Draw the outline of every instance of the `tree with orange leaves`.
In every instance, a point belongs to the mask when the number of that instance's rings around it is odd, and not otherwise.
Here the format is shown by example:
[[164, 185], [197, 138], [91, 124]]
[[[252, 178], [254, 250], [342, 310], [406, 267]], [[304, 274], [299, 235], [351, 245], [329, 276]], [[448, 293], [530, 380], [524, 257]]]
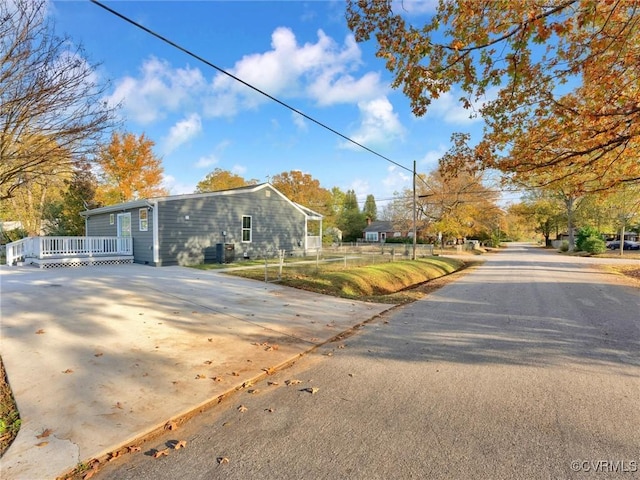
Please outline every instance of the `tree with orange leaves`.
[[347, 20], [358, 41], [366, 41], [374, 35], [378, 43], [377, 55], [386, 60], [386, 66], [395, 76], [393, 86], [402, 88], [411, 101], [414, 114], [424, 116], [433, 99], [458, 88], [462, 91], [460, 100], [471, 114], [480, 114], [486, 121], [484, 140], [477, 146], [475, 159], [479, 167], [499, 168], [510, 180], [530, 186], [551, 187], [570, 184], [582, 193], [608, 190], [619, 183], [640, 183], [640, 0], [561, 0], [556, 2], [495, 0], [441, 0], [426, 25], [412, 25], [402, 2], [387, 0], [348, 0]]
[[162, 183], [164, 170], [160, 159], [154, 155], [152, 149], [155, 143], [142, 134], [138, 137], [131, 133], [118, 134], [114, 133], [111, 139], [111, 143], [103, 147], [100, 151], [97, 160], [100, 167], [99, 182], [96, 197], [101, 204], [108, 205], [144, 198], [167, 195], [167, 190], [162, 187]]

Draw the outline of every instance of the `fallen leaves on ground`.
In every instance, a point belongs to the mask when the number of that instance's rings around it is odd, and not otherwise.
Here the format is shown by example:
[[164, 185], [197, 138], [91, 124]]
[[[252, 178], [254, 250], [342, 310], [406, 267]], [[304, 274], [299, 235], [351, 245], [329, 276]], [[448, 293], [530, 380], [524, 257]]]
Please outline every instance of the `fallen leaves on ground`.
[[296, 385], [302, 383], [302, 381], [297, 379], [289, 379], [291, 380], [286, 380], [285, 383], [287, 386], [292, 385]]
[[98, 352], [94, 354], [94, 357], [99, 357], [103, 356], [103, 353], [102, 352]]
[[36, 435], [36, 438], [40, 439], [49, 437], [52, 432], [52, 430], [48, 428], [46, 428], [38, 435]]
[[36, 447], [43, 447], [47, 445], [48, 445], [49, 442], [47, 441], [42, 441], [44, 442], [40, 442], [36, 444]]
[[174, 446], [172, 447], [176, 450], [178, 450], [182, 448], [185, 448], [187, 444], [187, 441], [185, 440], [181, 440], [177, 442], [176, 442]]
[[134, 453], [139, 452], [141, 451], [141, 447], [136, 445], [131, 445], [133, 446], [129, 446], [128, 449], [129, 453]]
[[218, 456], [217, 461], [219, 465], [225, 464], [228, 464], [229, 462], [229, 458], [227, 457], [219, 457]]
[[300, 390], [303, 391], [313, 394], [317, 393], [319, 390], [319, 388], [317, 387], [310, 387]]
[[165, 430], [177, 430], [178, 427], [176, 422], [174, 421], [170, 421], [166, 423], [164, 427]]
[[241, 413], [243, 413], [247, 411], [249, 409], [246, 406], [242, 405], [241, 405], [237, 407], [237, 410]]
[[169, 450], [170, 449], [166, 448], [162, 450], [158, 450], [153, 454], [153, 458], [158, 458], [164, 456], [168, 456], [169, 454]]
[[38, 330], [34, 333], [37, 334], [44, 334], [45, 332], [45, 330], [41, 329]]
[[109, 462], [114, 460], [120, 457], [121, 456], [121, 452], [119, 451], [113, 451], [115, 452], [111, 452], [109, 457], [108, 460]]
[[216, 376], [212, 377], [212, 380], [216, 382], [222, 382], [223, 380], [223, 378], [219, 376]]
[[276, 373], [276, 369], [273, 367], [269, 367], [261, 369], [268, 375], [272, 375]]
[[73, 370], [72, 369], [68, 369], [66, 370], [61, 373], [68, 374], [73, 373]]
[[195, 379], [205, 379], [206, 377], [206, 375], [201, 374], [197, 374], [195, 377]]

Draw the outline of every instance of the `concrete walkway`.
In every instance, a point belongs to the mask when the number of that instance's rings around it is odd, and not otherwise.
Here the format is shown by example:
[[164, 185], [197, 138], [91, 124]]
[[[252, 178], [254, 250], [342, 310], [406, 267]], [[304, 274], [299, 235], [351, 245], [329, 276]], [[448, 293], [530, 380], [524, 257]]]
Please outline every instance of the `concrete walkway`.
[[158, 268], [136, 265], [41, 270], [31, 267], [0, 267], [1, 309], [1, 354], [22, 419], [20, 434], [0, 461], [0, 476], [4, 479], [53, 479], [74, 469], [79, 463], [101, 457], [164, 426], [168, 421], [198, 410], [223, 395], [284, 364], [346, 330], [389, 309], [391, 305], [345, 300], [224, 275], [218, 272], [175, 267]]

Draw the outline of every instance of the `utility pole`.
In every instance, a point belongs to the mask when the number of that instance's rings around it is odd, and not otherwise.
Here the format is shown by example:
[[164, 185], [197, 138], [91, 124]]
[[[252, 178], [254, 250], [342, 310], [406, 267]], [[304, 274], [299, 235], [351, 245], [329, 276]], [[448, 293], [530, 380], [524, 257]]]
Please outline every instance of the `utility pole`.
[[413, 246], [412, 259], [416, 261], [417, 232], [417, 228], [416, 224], [417, 220], [416, 199], [416, 162], [414, 159], [413, 164]]

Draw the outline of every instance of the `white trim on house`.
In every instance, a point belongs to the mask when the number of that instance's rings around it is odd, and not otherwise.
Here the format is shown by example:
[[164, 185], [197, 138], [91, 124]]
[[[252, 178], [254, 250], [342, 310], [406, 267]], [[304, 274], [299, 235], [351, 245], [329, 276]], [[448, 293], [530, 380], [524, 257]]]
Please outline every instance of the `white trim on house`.
[[160, 262], [159, 251], [159, 226], [158, 209], [158, 205], [157, 201], [153, 201], [152, 210], [153, 225], [152, 226], [152, 239], [153, 257], [153, 261], [156, 266]]

